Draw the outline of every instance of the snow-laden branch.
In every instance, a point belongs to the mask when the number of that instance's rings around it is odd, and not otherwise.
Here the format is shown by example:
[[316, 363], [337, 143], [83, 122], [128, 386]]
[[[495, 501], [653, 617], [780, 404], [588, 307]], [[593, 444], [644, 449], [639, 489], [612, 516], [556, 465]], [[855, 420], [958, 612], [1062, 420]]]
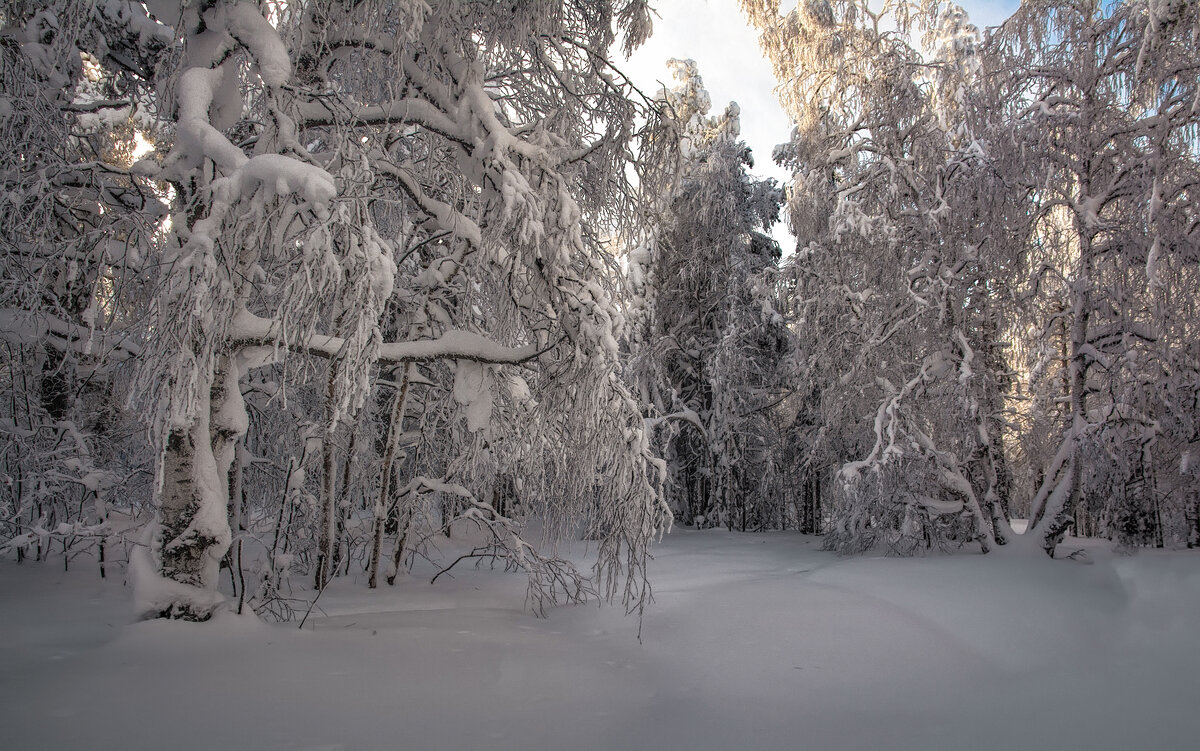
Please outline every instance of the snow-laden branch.
[[687, 408], [670, 413], [654, 417], [645, 418], [644, 422], [647, 429], [652, 430], [662, 424], [668, 423], [672, 421], [679, 421], [689, 423], [698, 429], [701, 435], [706, 442], [710, 441], [708, 431], [700, 417], [693, 409]]
[[296, 114], [300, 127], [316, 127], [345, 124], [351, 127], [387, 125], [418, 125], [468, 148], [471, 143], [469, 136], [464, 132], [459, 123], [426, 99], [406, 98], [379, 105], [365, 105], [347, 108], [343, 111], [324, 99], [318, 98], [298, 106]]
[[[486, 336], [469, 331], [452, 329], [433, 339], [399, 342], [386, 342], [379, 346], [378, 361], [393, 364], [450, 359], [466, 360], [494, 364], [521, 364], [534, 359], [547, 350], [531, 344], [519, 347], [505, 346]], [[313, 334], [297, 342], [284, 336], [283, 328], [278, 321], [260, 317], [243, 310], [235, 318], [229, 330], [229, 339], [240, 347], [267, 346], [286, 343], [287, 348], [295, 351], [330, 359], [339, 357], [347, 343], [341, 337]]]
[[137, 357], [141, 352], [141, 348], [131, 337], [121, 336], [110, 342], [106, 334], [83, 325], [71, 323], [45, 313], [34, 313], [18, 309], [0, 309], [0, 341], [21, 345], [48, 344], [56, 349], [81, 354], [95, 354], [102, 350], [105, 358], [121, 361]]

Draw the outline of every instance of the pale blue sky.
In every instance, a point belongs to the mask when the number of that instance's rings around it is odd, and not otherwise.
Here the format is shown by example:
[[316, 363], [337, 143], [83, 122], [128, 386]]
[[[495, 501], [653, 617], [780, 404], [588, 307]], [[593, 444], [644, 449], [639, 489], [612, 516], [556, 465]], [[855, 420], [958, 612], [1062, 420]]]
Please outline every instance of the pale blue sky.
[[[755, 153], [755, 173], [783, 179], [789, 177], [771, 162], [770, 154], [775, 144], [786, 140], [790, 131], [788, 120], [779, 107], [772, 92], [774, 81], [769, 64], [761, 56], [756, 36], [741, 15], [736, 0], [651, 0], [660, 17], [655, 19], [655, 34], [629, 60], [618, 64], [650, 95], [656, 94], [661, 82], [671, 82], [665, 63], [668, 58], [690, 58], [697, 61], [701, 75], [711, 95], [714, 111], [719, 113], [729, 101], [737, 101], [742, 111], [742, 136]], [[977, 26], [982, 28], [1000, 23], [1018, 7], [1018, 0], [959, 0]]]

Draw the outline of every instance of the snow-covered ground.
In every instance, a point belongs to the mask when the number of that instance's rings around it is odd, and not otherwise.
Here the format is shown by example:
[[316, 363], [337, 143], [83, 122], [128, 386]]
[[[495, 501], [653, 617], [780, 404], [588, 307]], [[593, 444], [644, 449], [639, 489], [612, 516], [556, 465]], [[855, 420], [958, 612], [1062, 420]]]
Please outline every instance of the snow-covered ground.
[[57, 564], [0, 564], [0, 749], [28, 749], [454, 749], [1170, 749], [1195, 749], [1200, 737], [1200, 554], [1148, 550], [1127, 558], [1093, 548], [1091, 565], [1011, 554], [938, 556], [922, 559], [840, 558], [818, 551], [819, 540], [789, 534], [743, 535], [682, 529], [658, 545], [652, 571], [657, 603], [647, 612], [640, 644], [636, 620], [614, 607], [577, 606], [555, 609], [542, 621], [524, 611], [522, 576], [463, 568], [432, 586], [417, 577], [373, 593], [359, 581], [340, 580], [326, 591], [304, 630], [227, 615], [209, 624], [129, 623], [128, 590], [81, 567], [65, 575]]

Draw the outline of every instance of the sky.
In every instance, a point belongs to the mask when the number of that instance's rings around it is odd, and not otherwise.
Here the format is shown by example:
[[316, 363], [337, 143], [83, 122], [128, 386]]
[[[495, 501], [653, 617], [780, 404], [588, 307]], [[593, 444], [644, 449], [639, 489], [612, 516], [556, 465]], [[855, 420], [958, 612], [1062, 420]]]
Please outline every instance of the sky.
[[[742, 137], [753, 150], [756, 174], [786, 180], [789, 175], [771, 161], [773, 146], [788, 139], [790, 127], [773, 94], [774, 80], [769, 63], [763, 58], [757, 42], [757, 34], [749, 28], [738, 8], [737, 0], [651, 0], [656, 13], [653, 36], [628, 60], [617, 64], [649, 95], [656, 93], [664, 83], [673, 83], [665, 64], [669, 58], [693, 59], [698, 63], [701, 76], [711, 96], [713, 113], [720, 113], [729, 101], [736, 101], [741, 109]], [[1017, 8], [1019, 0], [958, 0], [979, 28], [1000, 24]], [[774, 234], [786, 251], [792, 243], [781, 226]]]

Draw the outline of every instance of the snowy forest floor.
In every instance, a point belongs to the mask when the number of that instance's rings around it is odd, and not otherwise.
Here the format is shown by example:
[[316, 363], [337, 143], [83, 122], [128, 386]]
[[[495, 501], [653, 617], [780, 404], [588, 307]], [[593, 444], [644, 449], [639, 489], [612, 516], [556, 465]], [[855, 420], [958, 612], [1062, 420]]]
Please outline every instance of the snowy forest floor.
[[474, 749], [1162, 749], [1194, 748], [1200, 733], [1200, 555], [1187, 551], [1114, 555], [1101, 545], [1091, 546], [1092, 565], [1017, 554], [932, 556], [924, 559], [841, 558], [819, 551], [819, 539], [784, 533], [756, 535], [679, 529], [657, 547], [651, 571], [656, 601], [646, 613], [641, 644], [636, 620], [617, 607], [561, 606], [539, 620], [523, 608], [524, 576], [461, 566], [433, 586], [419, 576], [374, 592], [352, 578], [334, 582], [303, 630], [229, 615], [207, 624], [130, 621], [129, 596], [119, 577], [101, 581], [90, 566], [63, 573], [60, 564], [0, 564], [0, 747], [7, 749], [253, 749], [257, 750]]

